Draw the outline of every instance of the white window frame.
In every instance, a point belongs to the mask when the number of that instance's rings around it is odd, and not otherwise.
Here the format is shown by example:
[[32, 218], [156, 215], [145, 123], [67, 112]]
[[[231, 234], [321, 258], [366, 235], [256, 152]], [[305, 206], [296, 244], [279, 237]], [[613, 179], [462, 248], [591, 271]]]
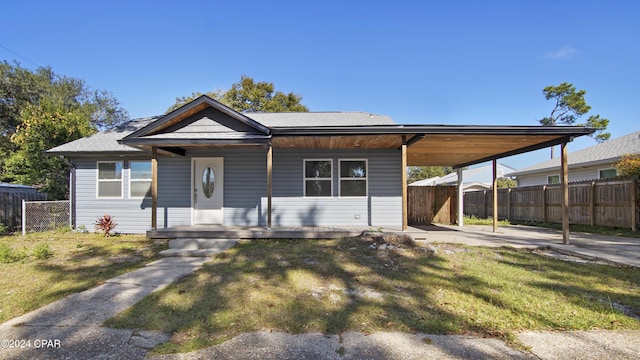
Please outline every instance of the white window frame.
[[597, 176], [598, 179], [611, 179], [609, 178], [602, 178], [601, 176], [601, 172], [604, 171], [614, 170], [616, 172], [616, 176], [613, 177], [617, 177], [617, 170], [614, 168], [604, 168], [602, 169], [598, 169]]
[[[302, 172], [303, 178], [303, 198], [329, 198], [333, 197], [333, 186], [334, 188], [333, 179], [333, 159], [327, 158], [318, 159], [314, 158], [304, 158], [303, 161], [303, 167]], [[306, 161], [325, 161], [330, 163], [330, 178], [306, 178]], [[328, 196], [307, 196], [306, 189], [306, 182], [309, 180], [329, 180], [331, 185], [330, 186], [331, 194]]]
[[[369, 183], [368, 178], [369, 178], [368, 159], [356, 158], [357, 159], [346, 158], [344, 159], [339, 159], [338, 164], [338, 187], [339, 197], [352, 198], [359, 198], [368, 197], [368, 187]], [[365, 177], [359, 178], [355, 178], [347, 177], [343, 178], [341, 174], [341, 163], [344, 161], [361, 161], [365, 163]], [[342, 189], [341, 185], [343, 180], [348, 181], [360, 181], [364, 180], [366, 183], [365, 191], [365, 195], [351, 196], [353, 195], [342, 195]]]
[[[120, 160], [116, 161], [96, 161], [96, 199], [124, 199], [124, 172], [125, 174], [124, 162]], [[114, 164], [121, 163], [121, 168], [120, 179], [100, 179], [99, 174], [99, 165], [103, 163], [116, 163]], [[99, 196], [100, 183], [107, 182], [115, 182], [118, 181], [121, 183], [120, 193], [120, 197], [110, 196]]]
[[131, 160], [129, 161], [128, 172], [129, 194], [128, 194], [130, 199], [143, 199], [152, 197], [150, 196], [133, 196], [132, 193], [132, 188], [131, 183], [134, 182], [148, 182], [151, 188], [152, 184], [152, 179], [134, 179], [132, 176], [132, 168], [131, 164], [134, 163], [138, 162], [143, 163], [147, 163], [151, 164], [151, 160]]
[[[560, 175], [558, 174], [554, 174], [552, 175], [547, 175], [547, 180], [546, 184], [549, 185], [553, 185], [560, 184], [562, 183], [562, 179]], [[549, 182], [549, 178], [554, 177], [557, 176], [558, 178], [558, 183], [553, 183]]]

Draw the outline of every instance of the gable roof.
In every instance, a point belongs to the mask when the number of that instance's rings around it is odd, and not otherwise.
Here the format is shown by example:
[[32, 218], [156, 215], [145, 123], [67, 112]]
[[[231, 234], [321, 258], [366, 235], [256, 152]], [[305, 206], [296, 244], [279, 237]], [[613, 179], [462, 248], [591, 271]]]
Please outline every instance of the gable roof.
[[[580, 167], [610, 164], [619, 160], [623, 155], [640, 153], [640, 130], [627, 135], [606, 141], [584, 149], [569, 153], [568, 156], [568, 167]], [[533, 165], [512, 173], [511, 176], [518, 176], [545, 172], [552, 170], [557, 170], [560, 166], [560, 158], [554, 158]]]
[[[180, 126], [180, 122], [197, 120], [193, 116], [210, 108], [214, 109], [249, 129], [249, 132], [254, 132], [258, 134], [267, 135], [270, 133], [270, 129], [243, 114], [236, 111], [205, 95], [203, 95], [169, 113], [162, 116], [155, 121], [129, 134], [122, 139], [123, 142], [127, 143], [129, 139], [140, 139], [149, 135], [156, 135], [173, 127]], [[175, 130], [165, 132], [165, 134], [175, 132]]]

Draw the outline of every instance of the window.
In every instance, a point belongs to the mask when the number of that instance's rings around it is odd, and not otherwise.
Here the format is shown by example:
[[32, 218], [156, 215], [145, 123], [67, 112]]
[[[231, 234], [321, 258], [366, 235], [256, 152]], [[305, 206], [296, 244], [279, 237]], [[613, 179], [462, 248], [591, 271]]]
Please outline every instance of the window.
[[602, 170], [599, 170], [599, 178], [602, 179], [614, 178], [617, 176], [617, 172], [616, 169], [606, 169]]
[[559, 184], [560, 182], [560, 176], [558, 175], [550, 175], [552, 176], [548, 176], [547, 181], [548, 184]]
[[304, 160], [304, 193], [306, 197], [332, 197], [332, 161], [330, 160], [320, 159], [322, 160]]
[[367, 196], [367, 160], [339, 160], [340, 172], [340, 196], [350, 197]]
[[151, 180], [152, 178], [151, 161], [130, 161], [129, 165], [130, 169], [129, 188], [129, 194], [130, 198], [142, 198], [151, 196]]
[[122, 177], [123, 161], [115, 161], [113, 162], [97, 162], [97, 198], [122, 198]]

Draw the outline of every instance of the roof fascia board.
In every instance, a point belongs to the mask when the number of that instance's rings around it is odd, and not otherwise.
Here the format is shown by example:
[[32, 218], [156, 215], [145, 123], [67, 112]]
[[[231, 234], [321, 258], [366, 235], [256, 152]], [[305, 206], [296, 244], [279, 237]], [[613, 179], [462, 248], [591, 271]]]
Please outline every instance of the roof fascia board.
[[226, 114], [266, 135], [270, 134], [270, 129], [254, 120], [222, 104], [206, 95], [203, 95], [187, 104], [165, 115], [136, 131], [126, 136], [120, 141], [126, 144], [130, 138], [138, 138], [149, 134], [169, 121], [203, 104], [206, 104], [213, 108]]
[[129, 139], [126, 145], [137, 146], [147, 146], [170, 147], [181, 147], [199, 145], [263, 145], [267, 144], [272, 140], [266, 137], [265, 138], [249, 139], [199, 139], [195, 138], [189, 139], [157, 139], [137, 138]]
[[586, 127], [562, 126], [554, 127], [532, 126], [468, 126], [446, 125], [371, 125], [367, 126], [342, 126], [320, 127], [274, 127], [271, 129], [274, 136], [321, 136], [344, 135], [378, 135], [382, 134], [405, 135], [412, 134], [421, 135], [446, 134], [469, 135], [542, 135], [575, 136], [587, 135], [593, 133], [595, 129]]
[[149, 152], [145, 149], [141, 148], [138, 148], [127, 151], [96, 151], [92, 152], [88, 151], [80, 151], [76, 152], [72, 151], [56, 152], [47, 152], [43, 153], [47, 156], [54, 157], [62, 156], [67, 157], [90, 157], [113, 156], [121, 157], [124, 156], [146, 156]]

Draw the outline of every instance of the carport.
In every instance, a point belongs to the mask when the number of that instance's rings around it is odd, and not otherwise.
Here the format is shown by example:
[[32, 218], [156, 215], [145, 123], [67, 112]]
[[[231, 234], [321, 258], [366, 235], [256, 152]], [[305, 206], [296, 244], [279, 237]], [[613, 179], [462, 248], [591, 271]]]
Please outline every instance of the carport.
[[[462, 168], [489, 161], [493, 161], [493, 188], [496, 189], [497, 169], [497, 159], [558, 145], [561, 145], [561, 179], [563, 191], [563, 241], [567, 244], [569, 238], [567, 144], [577, 137], [592, 134], [594, 129], [585, 127], [565, 126], [548, 127], [540, 126], [467, 126], [445, 125], [381, 125], [375, 126], [308, 127], [300, 128], [272, 128], [272, 144], [274, 148], [320, 148], [324, 147], [341, 148], [398, 148], [402, 154], [402, 200], [403, 204], [402, 229], [406, 231], [408, 226], [408, 193], [406, 181], [406, 166], [451, 166], [458, 171], [457, 218], [458, 225], [463, 225]], [[497, 192], [493, 191], [494, 217], [494, 232], [497, 226]]]

